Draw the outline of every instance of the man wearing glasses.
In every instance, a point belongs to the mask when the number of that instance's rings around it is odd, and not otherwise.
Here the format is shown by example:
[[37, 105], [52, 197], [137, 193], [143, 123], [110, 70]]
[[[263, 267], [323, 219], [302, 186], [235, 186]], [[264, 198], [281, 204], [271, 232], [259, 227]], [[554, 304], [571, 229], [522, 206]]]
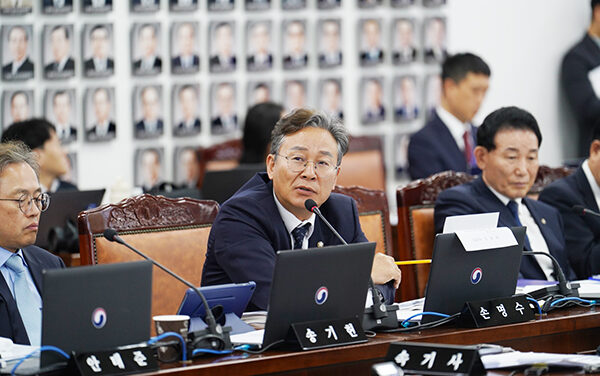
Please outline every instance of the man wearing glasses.
[[[240, 189], [233, 197], [223, 204], [212, 227], [208, 242], [208, 249], [202, 275], [202, 285], [209, 285], [255, 281], [257, 286], [247, 310], [266, 310], [270, 292], [271, 282], [277, 250], [300, 249], [341, 244], [332, 232], [312, 213], [305, 209], [304, 201], [311, 198], [318, 204], [322, 213], [340, 233], [349, 244], [367, 241], [360, 227], [356, 205], [352, 199], [343, 195], [331, 193], [339, 173], [341, 160], [348, 148], [348, 134], [340, 121], [324, 114], [304, 109], [297, 109], [279, 120], [272, 133], [270, 154], [266, 158], [267, 172], [257, 174]], [[391, 284], [380, 287], [389, 303], [393, 300], [393, 287], [398, 287], [401, 279], [400, 271], [391, 257], [378, 253], [375, 257], [371, 275], [375, 284]]]
[[37, 163], [35, 157], [22, 142], [9, 142], [0, 144], [0, 216], [3, 220], [0, 225], [0, 337], [8, 337], [15, 343], [39, 346], [41, 341], [41, 302], [40, 289], [43, 269], [61, 268], [65, 266], [61, 259], [44, 250], [33, 245], [36, 239], [40, 214], [48, 208], [50, 201], [47, 193], [43, 193], [38, 177]]

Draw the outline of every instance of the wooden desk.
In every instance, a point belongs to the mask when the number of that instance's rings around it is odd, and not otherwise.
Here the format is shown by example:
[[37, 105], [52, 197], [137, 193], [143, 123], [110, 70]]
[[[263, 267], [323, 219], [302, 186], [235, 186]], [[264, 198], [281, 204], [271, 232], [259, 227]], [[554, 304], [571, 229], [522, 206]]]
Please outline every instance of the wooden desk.
[[236, 360], [226, 357], [209, 357], [194, 361], [191, 365], [183, 366], [179, 363], [162, 365], [158, 375], [259, 375], [263, 374], [308, 375], [370, 375], [370, 368], [373, 363], [382, 361], [388, 350], [390, 342], [399, 341], [407, 341], [460, 344], [496, 343], [523, 351], [538, 351], [572, 353], [593, 350], [600, 344], [600, 313], [590, 308], [573, 308], [553, 312], [547, 318], [526, 323], [481, 329], [437, 328], [414, 333], [380, 334], [363, 344], [311, 351], [295, 351], [273, 350], [261, 355], [239, 356], [235, 353]]

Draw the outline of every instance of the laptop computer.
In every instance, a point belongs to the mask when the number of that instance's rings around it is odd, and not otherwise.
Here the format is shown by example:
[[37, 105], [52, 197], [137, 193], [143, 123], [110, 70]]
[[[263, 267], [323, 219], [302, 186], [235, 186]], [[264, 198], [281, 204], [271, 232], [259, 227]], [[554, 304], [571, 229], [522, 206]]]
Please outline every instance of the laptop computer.
[[[437, 234], [435, 240], [430, 273], [425, 294], [424, 311], [442, 313], [451, 315], [460, 312], [466, 302], [512, 296], [515, 292], [521, 261], [526, 229], [525, 227], [512, 227], [512, 231], [518, 244], [513, 246], [476, 251], [466, 251], [455, 233]], [[425, 323], [439, 319], [438, 317], [424, 316], [421, 321]]]
[[141, 261], [61, 269], [44, 270], [43, 274], [42, 340], [42, 345], [53, 345], [69, 353], [74, 350], [81, 351], [93, 351], [110, 349], [119, 346], [139, 343], [150, 339], [152, 264], [148, 261]]
[[63, 229], [69, 220], [74, 227], [75, 234], [75, 240], [77, 240], [77, 216], [81, 211], [93, 208], [99, 206], [105, 193], [105, 189], [99, 190], [77, 191], [67, 191], [50, 193], [51, 203], [47, 211], [42, 214], [40, 218], [38, 233], [35, 245], [45, 249], [53, 250], [49, 247], [48, 235], [53, 228], [58, 228]]
[[[369, 280], [375, 249], [375, 242], [314, 248], [306, 250], [278, 251], [271, 288], [265, 330], [232, 337], [232, 342], [267, 346], [280, 340], [295, 341], [290, 324], [318, 320], [356, 317], [362, 322]], [[325, 302], [317, 303], [317, 292], [324, 287], [327, 289], [327, 297]]]
[[227, 170], [219, 170], [207, 171], [205, 174], [201, 191], [202, 198], [217, 201], [220, 205], [228, 199], [251, 178], [258, 172], [265, 172], [265, 164], [243, 164], [233, 169]]

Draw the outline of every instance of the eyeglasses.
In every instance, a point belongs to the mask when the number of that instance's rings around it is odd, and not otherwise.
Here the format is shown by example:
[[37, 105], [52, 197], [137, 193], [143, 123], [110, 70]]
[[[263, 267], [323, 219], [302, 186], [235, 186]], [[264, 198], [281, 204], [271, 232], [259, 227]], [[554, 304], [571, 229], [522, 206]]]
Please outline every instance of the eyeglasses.
[[16, 199], [9, 199], [5, 198], [0, 200], [1, 201], [12, 201], [17, 202], [21, 211], [25, 214], [30, 213], [32, 209], [34, 203], [38, 210], [43, 212], [49, 208], [50, 202], [50, 196], [46, 193], [40, 193], [37, 197], [33, 197], [29, 194], [23, 194], [20, 198]]
[[284, 156], [279, 154], [275, 154], [282, 157], [286, 159], [288, 167], [292, 172], [297, 173], [301, 172], [306, 169], [309, 163], [312, 163], [314, 170], [316, 174], [322, 176], [326, 176], [332, 173], [340, 167], [327, 160], [313, 161], [308, 160], [298, 155]]

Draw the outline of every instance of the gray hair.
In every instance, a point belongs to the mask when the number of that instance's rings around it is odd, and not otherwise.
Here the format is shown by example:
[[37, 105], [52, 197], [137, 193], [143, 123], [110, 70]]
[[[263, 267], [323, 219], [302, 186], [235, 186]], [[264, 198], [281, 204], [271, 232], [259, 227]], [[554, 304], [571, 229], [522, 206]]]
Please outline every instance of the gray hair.
[[297, 132], [308, 127], [320, 128], [326, 130], [332, 135], [336, 142], [338, 151], [337, 164], [339, 166], [343, 157], [348, 150], [349, 140], [349, 134], [339, 118], [330, 116], [322, 112], [309, 109], [299, 108], [283, 116], [276, 124], [271, 134], [271, 143], [270, 154], [277, 155], [282, 144], [286, 136]]
[[25, 163], [29, 165], [34, 171], [37, 177], [39, 178], [39, 165], [35, 156], [31, 151], [26, 144], [20, 141], [10, 141], [6, 142], [0, 143], [0, 174], [3, 173], [6, 167], [12, 164]]

